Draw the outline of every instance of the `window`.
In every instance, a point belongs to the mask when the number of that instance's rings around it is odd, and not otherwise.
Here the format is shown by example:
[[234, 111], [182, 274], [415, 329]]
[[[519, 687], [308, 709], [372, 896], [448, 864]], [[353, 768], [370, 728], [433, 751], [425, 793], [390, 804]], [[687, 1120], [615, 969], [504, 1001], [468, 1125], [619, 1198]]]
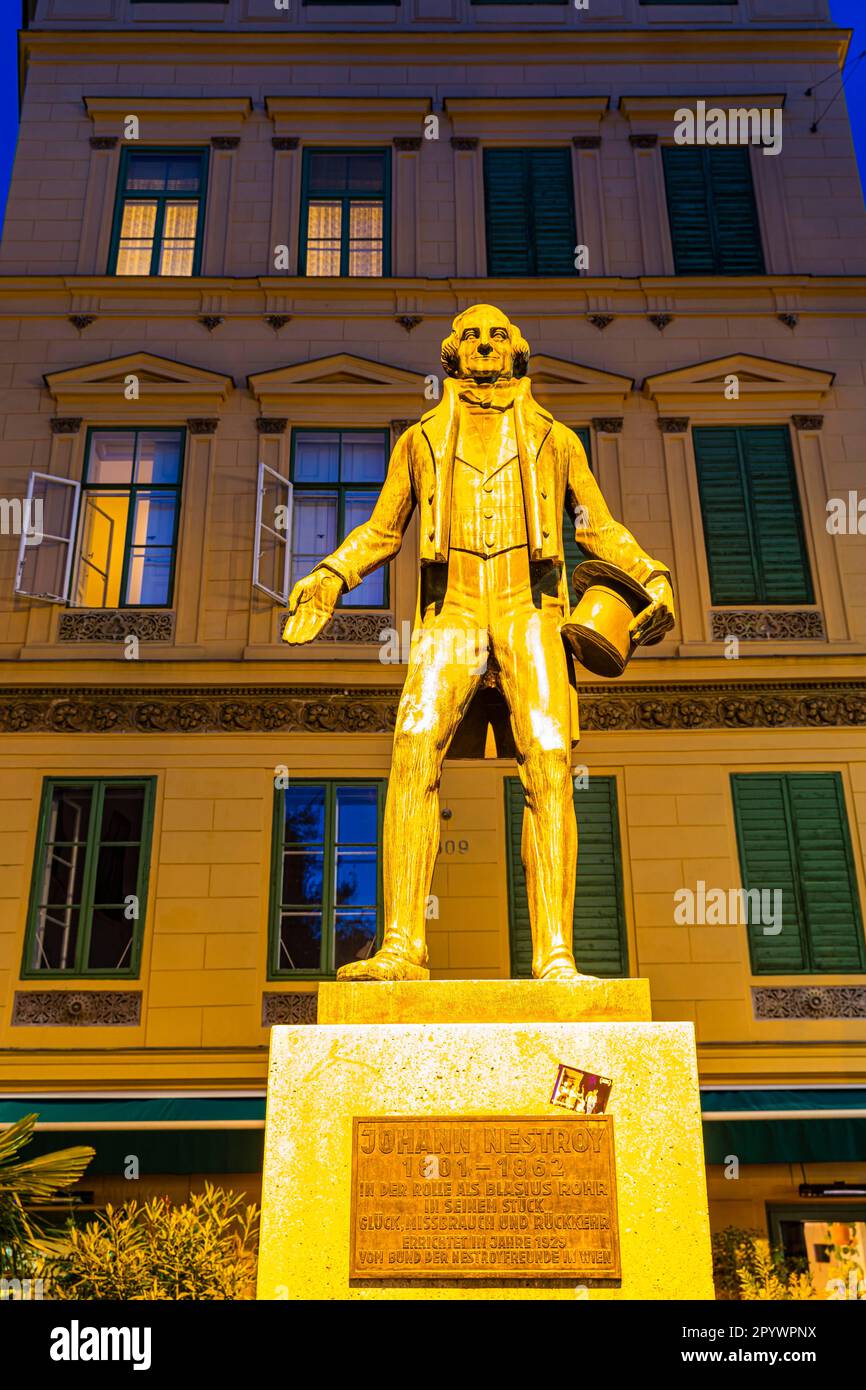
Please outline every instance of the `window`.
[[253, 570], [252, 585], [280, 603], [286, 603], [291, 589], [291, 546], [293, 491], [292, 483], [276, 471], [260, 461], [258, 467]]
[[184, 435], [183, 430], [96, 430], [90, 431], [81, 500], [77, 565], [70, 602], [75, 606], [107, 608], [167, 606], [171, 601], [178, 521]]
[[765, 268], [748, 148], [663, 146], [662, 154], [675, 272], [684, 275], [716, 274], [731, 275], [764, 274]]
[[488, 276], [551, 276], [576, 275], [575, 252], [576, 241], [573, 180], [570, 150], [566, 148], [489, 148], [484, 151], [484, 183]]
[[306, 149], [303, 162], [301, 243], [299, 274], [311, 276], [384, 276], [390, 274], [390, 211], [389, 207], [390, 157], [387, 149]]
[[277, 792], [275, 806], [270, 975], [333, 975], [341, 965], [370, 956], [374, 952], [379, 928], [381, 897], [380, 832], [385, 782], [293, 782], [289, 788]]
[[855, 871], [841, 776], [838, 772], [805, 773], [753, 773], [732, 775], [732, 790], [743, 887], [747, 892], [760, 891], [762, 899], [749, 899], [748, 928], [752, 968], [755, 974], [836, 973], [863, 972], [866, 961]]
[[811, 604], [814, 598], [788, 428], [783, 426], [753, 427], [696, 427], [693, 432], [696, 467], [711, 588], [711, 601], [715, 604]]
[[207, 151], [192, 149], [178, 149], [158, 151], [137, 151], [126, 148], [122, 152], [118, 194], [109, 271], [117, 275], [191, 276], [198, 273], [200, 266], [207, 164]]
[[[293, 487], [292, 584], [305, 575], [325, 556], [333, 551], [351, 530], [369, 519], [386, 473], [389, 441], [387, 431], [304, 431], [293, 431], [291, 474]], [[388, 575], [386, 567], [370, 575], [351, 593], [342, 595], [341, 603], [347, 607], [384, 607], [388, 600]]]
[[788, 1207], [769, 1206], [768, 1215], [772, 1245], [783, 1252], [788, 1264], [809, 1274], [818, 1299], [862, 1299], [866, 1291], [866, 1203], [845, 1204], [834, 1198], [831, 1203], [801, 1204]]
[[80, 486], [78, 482], [33, 471], [28, 481], [15, 582], [15, 593], [56, 602], [65, 601], [68, 592], [79, 508]]
[[[578, 867], [573, 919], [574, 954], [579, 970], [599, 976], [620, 977], [629, 975], [616, 786], [614, 777], [589, 775], [586, 786], [573, 791], [578, 828]], [[518, 777], [505, 778], [510, 943], [512, 977], [525, 978], [531, 977], [532, 947], [525, 876], [521, 858], [521, 840], [525, 801], [522, 785]]]
[[32, 887], [23, 975], [137, 975], [145, 910], [154, 795], [154, 780], [111, 779], [51, 779], [44, 786]]

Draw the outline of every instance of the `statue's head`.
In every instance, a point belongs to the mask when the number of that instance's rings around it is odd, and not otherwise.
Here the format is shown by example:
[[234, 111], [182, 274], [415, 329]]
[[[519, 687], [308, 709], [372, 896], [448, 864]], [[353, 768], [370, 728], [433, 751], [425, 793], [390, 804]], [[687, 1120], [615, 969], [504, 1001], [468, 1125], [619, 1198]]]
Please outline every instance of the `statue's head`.
[[453, 321], [451, 334], [442, 344], [441, 360], [447, 374], [456, 377], [472, 379], [481, 385], [512, 377], [522, 377], [526, 372], [530, 354], [529, 346], [518, 329], [501, 310], [489, 305], [473, 305], [458, 315]]

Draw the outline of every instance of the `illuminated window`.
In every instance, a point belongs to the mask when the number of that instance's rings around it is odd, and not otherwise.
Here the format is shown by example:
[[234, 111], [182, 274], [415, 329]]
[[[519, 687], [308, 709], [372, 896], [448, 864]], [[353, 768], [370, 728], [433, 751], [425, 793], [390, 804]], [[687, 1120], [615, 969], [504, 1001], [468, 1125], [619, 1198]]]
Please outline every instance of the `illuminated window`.
[[274, 822], [270, 976], [275, 977], [288, 974], [333, 975], [340, 966], [369, 956], [375, 951], [381, 903], [380, 830], [386, 782], [304, 782], [293, 779], [291, 787], [277, 792]]
[[[292, 584], [310, 572], [319, 561], [335, 549], [353, 529], [369, 519], [386, 474], [388, 459], [388, 434], [384, 431], [303, 431], [293, 431], [291, 476], [294, 491], [292, 537]], [[341, 598], [343, 606], [382, 607], [387, 603], [388, 571], [385, 567], [366, 577], [358, 587]]]
[[23, 974], [102, 975], [137, 975], [145, 905], [153, 814], [154, 779], [109, 779], [49, 779], [44, 786], [31, 895]]
[[308, 149], [304, 151], [300, 274], [312, 276], [381, 276], [390, 274], [390, 244], [384, 230], [388, 224], [389, 152], [383, 149], [347, 150]]
[[199, 150], [136, 151], [125, 149], [122, 154], [119, 190], [109, 271], [118, 275], [147, 276], [189, 276], [199, 273], [206, 176], [206, 151]]
[[178, 519], [184, 436], [183, 430], [95, 430], [90, 433], [82, 493], [77, 564], [70, 603], [87, 608], [158, 607], [171, 603]]

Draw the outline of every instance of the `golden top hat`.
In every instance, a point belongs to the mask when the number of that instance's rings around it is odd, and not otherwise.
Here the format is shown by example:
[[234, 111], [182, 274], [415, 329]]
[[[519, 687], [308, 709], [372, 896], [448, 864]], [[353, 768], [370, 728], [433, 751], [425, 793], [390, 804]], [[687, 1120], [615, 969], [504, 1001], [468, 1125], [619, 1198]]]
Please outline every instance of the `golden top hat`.
[[[563, 637], [583, 666], [593, 674], [612, 678], [622, 674], [636, 647], [629, 630], [635, 617], [653, 603], [653, 595], [640, 583], [615, 564], [600, 560], [588, 560], [577, 566], [571, 579], [579, 602], [561, 628]], [[650, 638], [648, 646], [662, 639], [663, 632]]]

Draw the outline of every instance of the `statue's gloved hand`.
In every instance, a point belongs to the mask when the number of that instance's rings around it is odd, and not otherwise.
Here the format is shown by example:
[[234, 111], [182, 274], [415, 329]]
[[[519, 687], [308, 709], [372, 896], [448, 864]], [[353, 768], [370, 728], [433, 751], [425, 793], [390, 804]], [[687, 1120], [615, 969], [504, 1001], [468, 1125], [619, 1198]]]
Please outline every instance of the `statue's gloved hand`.
[[647, 583], [646, 587], [653, 597], [653, 602], [635, 617], [630, 625], [631, 638], [635, 645], [650, 645], [660, 641], [667, 631], [673, 627], [675, 622], [675, 612], [672, 588], [666, 576], [658, 575]]
[[283, 640], [295, 646], [314, 640], [329, 622], [344, 586], [342, 579], [332, 571], [325, 569], [318, 569], [296, 583], [289, 597], [288, 604], [290, 615], [283, 632]]

